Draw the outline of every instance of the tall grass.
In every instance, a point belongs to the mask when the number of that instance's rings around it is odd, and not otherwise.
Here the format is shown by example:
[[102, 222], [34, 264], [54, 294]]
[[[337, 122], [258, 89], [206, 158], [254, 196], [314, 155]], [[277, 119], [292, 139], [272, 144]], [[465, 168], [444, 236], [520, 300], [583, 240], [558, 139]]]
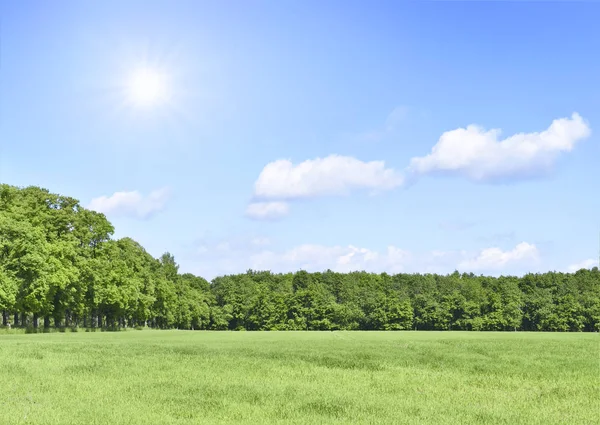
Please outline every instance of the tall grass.
[[0, 335], [0, 424], [88, 425], [95, 424], [387, 424], [598, 424], [600, 361], [600, 340], [597, 334], [417, 332], [245, 332], [132, 331]]

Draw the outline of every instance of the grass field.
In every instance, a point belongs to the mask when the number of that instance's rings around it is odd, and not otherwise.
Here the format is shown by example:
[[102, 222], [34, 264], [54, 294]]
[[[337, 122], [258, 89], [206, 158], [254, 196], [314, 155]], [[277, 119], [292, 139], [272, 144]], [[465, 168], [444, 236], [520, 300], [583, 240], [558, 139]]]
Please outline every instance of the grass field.
[[415, 332], [245, 332], [128, 331], [113, 333], [73, 333], [0, 335], [0, 424], [90, 425], [95, 424], [159, 425], [178, 424], [502, 424], [600, 424], [600, 340], [598, 334]]

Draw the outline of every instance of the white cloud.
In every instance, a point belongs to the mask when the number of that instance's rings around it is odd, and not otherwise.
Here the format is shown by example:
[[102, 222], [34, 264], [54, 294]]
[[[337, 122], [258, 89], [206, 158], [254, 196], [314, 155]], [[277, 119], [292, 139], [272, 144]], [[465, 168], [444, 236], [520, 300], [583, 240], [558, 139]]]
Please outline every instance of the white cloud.
[[540, 257], [537, 246], [523, 242], [510, 251], [503, 251], [497, 248], [487, 248], [475, 253], [462, 250], [436, 250], [420, 253], [408, 251], [392, 245], [383, 250], [377, 250], [351, 245], [344, 246], [338, 245], [304, 244], [286, 249], [279, 249], [271, 240], [269, 247], [255, 243], [251, 238], [244, 242], [216, 241], [203, 245], [201, 252], [196, 249], [186, 262], [190, 266], [189, 271], [210, 279], [218, 275], [242, 273], [248, 269], [259, 270], [270, 270], [274, 272], [293, 272], [303, 269], [311, 272], [322, 271], [329, 269], [340, 272], [361, 271], [380, 273], [431, 273], [446, 274], [458, 269], [461, 272], [474, 272], [486, 274], [535, 272], [540, 264]]
[[591, 131], [584, 119], [578, 113], [573, 113], [571, 118], [563, 118], [554, 120], [548, 129], [541, 132], [515, 134], [503, 140], [498, 140], [501, 130], [495, 129], [487, 131], [475, 125], [444, 132], [428, 156], [411, 158], [409, 171], [416, 175], [428, 174], [438, 172], [463, 175], [474, 181], [490, 181], [503, 179], [532, 177], [542, 175], [551, 169], [560, 153], [571, 151], [577, 142], [589, 136]]
[[92, 199], [88, 207], [89, 209], [109, 215], [114, 216], [135, 217], [133, 218], [145, 219], [150, 217], [154, 214], [163, 210], [171, 196], [171, 191], [167, 188], [163, 188], [152, 191], [148, 196], [144, 196], [137, 191], [123, 192], [116, 192], [110, 196], [102, 196]]
[[295, 166], [291, 161], [283, 159], [277, 160], [266, 165], [260, 174], [255, 184], [254, 194], [256, 198], [271, 199], [294, 199], [330, 195], [340, 195], [347, 194], [354, 189], [369, 189], [373, 191], [389, 190], [399, 186], [404, 182], [401, 174], [390, 168], [385, 168], [385, 163], [381, 161], [364, 162], [348, 156], [331, 155], [327, 157], [304, 161]]
[[530, 244], [525, 242], [521, 242], [513, 249], [509, 251], [503, 251], [499, 248], [495, 247], [483, 249], [475, 258], [468, 259], [459, 263], [458, 267], [462, 271], [498, 270], [511, 266], [530, 266], [538, 263], [540, 258], [538, 249], [534, 244]]
[[328, 269], [341, 272], [359, 271], [363, 270], [377, 272], [386, 271], [396, 273], [403, 271], [404, 267], [411, 259], [411, 253], [390, 245], [385, 252], [381, 253], [364, 248], [360, 248], [353, 246], [329, 246], [314, 244], [304, 244], [283, 252], [263, 251], [250, 256], [249, 261], [252, 269], [268, 269], [282, 272], [303, 269], [309, 271], [322, 271]]
[[588, 259], [579, 263], [573, 264], [569, 266], [568, 267], [568, 272], [573, 273], [579, 271], [577, 270], [586, 269], [590, 269], [598, 265], [598, 261], [594, 259]]
[[279, 201], [273, 202], [258, 202], [252, 203], [247, 206], [246, 212], [246, 216], [253, 219], [262, 220], [275, 220], [287, 215], [289, 212], [289, 204], [285, 202]]
[[304, 244], [285, 250], [274, 250], [258, 246], [232, 246], [226, 251], [217, 249], [223, 246], [222, 242], [209, 246], [203, 246], [201, 251], [196, 249], [192, 257], [185, 261], [191, 267], [186, 267], [189, 271], [210, 279], [220, 275], [242, 273], [248, 269], [259, 270], [270, 270], [274, 272], [294, 272], [302, 269], [312, 272], [323, 271], [329, 269], [340, 272], [361, 271], [398, 273], [406, 271], [406, 266], [411, 264], [413, 258], [411, 253], [396, 247], [392, 246], [381, 252], [353, 246], [331, 246], [315, 244]]
[[[413, 181], [420, 175], [438, 173], [462, 175], [473, 181], [488, 182], [512, 179], [522, 179], [543, 176], [551, 170], [560, 154], [571, 151], [577, 143], [592, 134], [588, 124], [579, 114], [573, 113], [571, 117], [555, 119], [547, 129], [541, 132], [521, 133], [499, 140], [500, 130], [494, 129], [487, 131], [481, 127], [472, 125], [443, 133], [429, 155], [411, 158], [407, 171], [409, 182]], [[368, 190], [372, 193], [393, 189], [407, 184], [402, 172], [385, 166], [385, 161], [374, 161], [366, 162], [350, 156], [330, 155], [294, 164], [289, 160], [281, 159], [271, 162], [264, 167], [254, 185], [254, 201], [277, 201], [276, 203], [259, 202], [249, 205], [246, 214], [250, 217], [258, 219], [275, 219], [288, 214], [289, 206], [282, 201], [323, 196], [346, 195], [355, 190]], [[397, 108], [390, 115], [386, 123], [386, 132], [392, 131], [399, 120], [405, 117], [407, 108]]]

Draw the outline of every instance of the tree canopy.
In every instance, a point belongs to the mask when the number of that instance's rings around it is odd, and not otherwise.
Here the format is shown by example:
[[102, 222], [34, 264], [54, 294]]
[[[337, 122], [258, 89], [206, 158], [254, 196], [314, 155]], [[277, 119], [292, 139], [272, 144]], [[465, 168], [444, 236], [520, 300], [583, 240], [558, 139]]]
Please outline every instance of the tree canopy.
[[283, 274], [249, 270], [243, 274], [220, 276], [210, 282], [188, 273], [181, 273], [173, 255], [165, 253], [157, 260], [132, 238], [113, 239], [114, 228], [104, 215], [82, 207], [76, 199], [55, 194], [38, 187], [20, 188], [4, 184], [0, 188], [0, 308], [3, 326], [40, 327], [39, 319], [43, 319], [43, 327], [70, 327], [111, 328], [145, 326], [160, 328], [231, 330], [403, 330], [600, 331], [600, 271], [583, 269], [571, 274], [555, 272], [514, 276], [489, 277], [455, 272], [449, 275], [425, 274], [377, 274], [358, 271], [344, 274], [330, 271], [311, 273], [302, 270]]

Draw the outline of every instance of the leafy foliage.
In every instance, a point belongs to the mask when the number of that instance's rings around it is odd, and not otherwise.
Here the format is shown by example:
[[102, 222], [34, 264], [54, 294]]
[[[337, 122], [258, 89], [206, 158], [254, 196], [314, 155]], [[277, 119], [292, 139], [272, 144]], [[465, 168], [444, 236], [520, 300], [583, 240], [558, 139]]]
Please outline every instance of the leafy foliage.
[[104, 215], [84, 208], [73, 198], [56, 195], [37, 187], [18, 188], [0, 184], [0, 309], [4, 325], [38, 327], [38, 318], [44, 318], [44, 327], [78, 326], [112, 328], [146, 326], [160, 328], [234, 330], [414, 330], [564, 331], [600, 331], [600, 271], [596, 268], [569, 274], [559, 273], [531, 274], [521, 277], [505, 276], [498, 278], [455, 273], [445, 276], [433, 274], [402, 274], [394, 275], [357, 272], [342, 274], [328, 270], [322, 273], [309, 273], [302, 270], [295, 273], [277, 274], [249, 270], [244, 274], [221, 276], [210, 282], [188, 273], [182, 275], [173, 255], [166, 253], [156, 260], [131, 238], [112, 239], [114, 228]]

